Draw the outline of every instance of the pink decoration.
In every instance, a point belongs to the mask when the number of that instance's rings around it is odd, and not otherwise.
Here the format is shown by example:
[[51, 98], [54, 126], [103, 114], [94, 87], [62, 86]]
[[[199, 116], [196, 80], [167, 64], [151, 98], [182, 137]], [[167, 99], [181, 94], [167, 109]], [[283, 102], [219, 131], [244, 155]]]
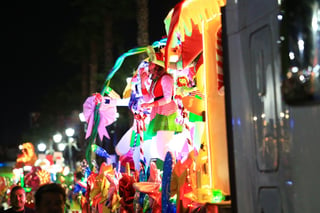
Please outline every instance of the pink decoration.
[[116, 100], [111, 99], [107, 97], [104, 97], [99, 94], [95, 94], [92, 96], [88, 97], [83, 105], [83, 110], [84, 116], [88, 125], [86, 135], [86, 139], [91, 135], [92, 129], [94, 125], [94, 114], [95, 108], [98, 103], [100, 103], [99, 111], [100, 119], [97, 130], [100, 138], [102, 140], [104, 135], [105, 136], [109, 139], [110, 138], [108, 133], [105, 127], [113, 123], [116, 119], [117, 108], [116, 107]]

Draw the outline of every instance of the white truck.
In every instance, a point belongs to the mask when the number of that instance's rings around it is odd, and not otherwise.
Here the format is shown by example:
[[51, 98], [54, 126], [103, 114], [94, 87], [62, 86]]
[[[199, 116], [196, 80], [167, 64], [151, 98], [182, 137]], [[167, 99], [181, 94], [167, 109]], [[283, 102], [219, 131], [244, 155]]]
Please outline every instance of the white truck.
[[222, 18], [224, 61], [225, 100], [228, 151], [229, 155], [229, 167], [232, 211], [240, 213], [311, 213], [320, 212], [320, 202], [319, 198], [320, 186], [318, 182], [320, 173], [320, 129], [319, 80], [320, 20], [320, 0], [228, 0], [222, 10]]

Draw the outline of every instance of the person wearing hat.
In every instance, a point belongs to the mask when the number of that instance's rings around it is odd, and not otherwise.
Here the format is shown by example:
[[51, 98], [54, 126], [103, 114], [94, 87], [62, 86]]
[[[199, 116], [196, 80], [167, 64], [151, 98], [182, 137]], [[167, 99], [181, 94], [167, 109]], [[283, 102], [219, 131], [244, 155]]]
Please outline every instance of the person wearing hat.
[[[141, 88], [143, 96], [144, 103], [140, 104], [142, 108], [151, 108], [150, 123], [147, 130], [147, 135], [156, 135], [157, 151], [158, 149], [159, 158], [163, 161], [167, 152], [170, 148], [168, 146], [174, 134], [182, 131], [182, 126], [175, 121], [177, 116], [177, 110], [178, 108], [176, 103], [173, 99], [174, 91], [174, 80], [172, 76], [168, 73], [166, 71], [164, 67], [163, 58], [161, 52], [150, 57], [148, 74], [147, 72], [141, 73]], [[147, 75], [151, 75], [151, 84], [147, 90], [147, 83], [149, 80], [149, 76]]]

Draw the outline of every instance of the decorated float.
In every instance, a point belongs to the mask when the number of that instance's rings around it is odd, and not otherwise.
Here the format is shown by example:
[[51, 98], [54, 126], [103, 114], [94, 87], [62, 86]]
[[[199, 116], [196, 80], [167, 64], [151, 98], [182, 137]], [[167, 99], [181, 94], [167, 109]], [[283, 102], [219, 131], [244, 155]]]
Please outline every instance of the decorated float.
[[[87, 138], [89, 143], [86, 153], [87, 171], [91, 171], [87, 176], [88, 191], [87, 202], [95, 209], [105, 212], [187, 212], [198, 211], [203, 208], [211, 208], [210, 212], [218, 212], [219, 205], [231, 205], [228, 198], [230, 194], [225, 115], [225, 106], [222, 62], [223, 64], [222, 43], [221, 16], [220, 7], [226, 5], [224, 0], [209, 1], [205, 0], [195, 1], [180, 1], [168, 14], [164, 21], [167, 34], [164, 39], [155, 42], [147, 46], [132, 49], [120, 56], [107, 76], [101, 92], [88, 97], [84, 104], [84, 112], [88, 123]], [[134, 119], [132, 126], [122, 137], [115, 148], [120, 161], [116, 164], [110, 165], [104, 163], [97, 169], [93, 162], [93, 154], [108, 158], [108, 154], [96, 144], [96, 138], [109, 137], [106, 127], [114, 122], [116, 118], [117, 103], [126, 100]], [[127, 77], [131, 79], [122, 93], [113, 91], [109, 86], [114, 76], [126, 57], [143, 53], [146, 57], [141, 62], [133, 74], [129, 73]], [[168, 110], [176, 109], [174, 118], [164, 121], [163, 117], [172, 116], [165, 112], [165, 107], [174, 102], [176, 108], [171, 105]], [[165, 74], [155, 77], [154, 66], [165, 70]], [[161, 122], [153, 123], [159, 113], [162, 113]], [[170, 127], [173, 122], [182, 128], [178, 130]], [[152, 134], [149, 130], [155, 126], [159, 129]], [[162, 79], [164, 75], [169, 75], [165, 83]], [[147, 94], [152, 95], [152, 99], [145, 99]], [[172, 80], [173, 86], [168, 85]], [[166, 126], [164, 131], [161, 125]]]
[[[220, 8], [226, 4], [225, 0], [185, 0], [176, 5], [168, 14], [164, 21], [167, 35], [162, 39], [144, 47], [133, 48], [119, 57], [107, 76], [101, 90], [86, 99], [83, 105], [83, 113], [87, 123], [85, 138], [88, 142], [85, 159], [81, 162], [81, 169], [71, 180], [61, 172], [52, 179], [48, 159], [37, 161], [32, 144], [26, 142], [23, 154], [18, 157], [15, 175], [17, 181], [29, 191], [35, 190], [41, 184], [52, 181], [67, 184], [71, 206], [77, 204], [82, 212], [198, 212], [202, 210], [209, 212], [219, 212], [219, 206], [230, 206], [230, 193], [225, 114], [225, 101], [224, 97], [221, 16]], [[117, 105], [125, 103], [133, 115], [133, 124], [117, 143], [115, 148], [119, 161], [111, 161], [109, 153], [97, 143], [97, 139], [110, 138], [107, 127], [117, 120]], [[126, 57], [138, 54], [145, 56], [133, 74], [128, 72], [129, 82], [123, 91], [115, 91], [109, 86]], [[99, 165], [95, 162], [95, 155], [106, 160]], [[155, 78], [154, 67], [165, 72]], [[30, 165], [30, 170], [26, 173], [19, 168]], [[153, 132], [148, 130], [155, 127], [159, 128]], [[151, 99], [145, 98], [149, 94]], [[157, 117], [162, 118], [154, 122]]]

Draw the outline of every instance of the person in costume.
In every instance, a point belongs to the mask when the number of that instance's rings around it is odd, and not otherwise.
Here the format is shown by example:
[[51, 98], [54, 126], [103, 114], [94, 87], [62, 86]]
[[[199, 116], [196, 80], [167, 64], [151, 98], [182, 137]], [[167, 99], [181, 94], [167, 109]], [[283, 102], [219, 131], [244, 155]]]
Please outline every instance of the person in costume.
[[149, 89], [147, 89], [147, 83], [149, 78], [147, 72], [141, 73], [141, 88], [143, 96], [144, 103], [140, 104], [142, 108], [151, 108], [150, 121], [147, 131], [148, 135], [156, 135], [157, 150], [159, 155], [159, 158], [163, 161], [166, 153], [169, 149], [168, 148], [170, 142], [174, 134], [182, 131], [182, 126], [176, 122], [177, 111], [178, 109], [176, 102], [173, 100], [174, 92], [174, 80], [172, 76], [164, 70], [164, 62], [158, 59], [160, 54], [156, 54], [157, 58], [149, 62], [149, 74], [151, 74], [151, 83]]

